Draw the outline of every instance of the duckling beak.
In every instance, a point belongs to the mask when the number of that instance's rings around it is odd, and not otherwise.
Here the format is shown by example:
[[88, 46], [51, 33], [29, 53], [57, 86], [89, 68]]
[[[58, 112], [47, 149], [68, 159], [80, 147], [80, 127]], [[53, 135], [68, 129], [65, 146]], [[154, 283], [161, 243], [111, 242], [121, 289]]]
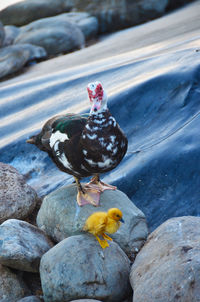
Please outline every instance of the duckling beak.
[[124, 219], [122, 217], [119, 221], [123, 223], [125, 223]]

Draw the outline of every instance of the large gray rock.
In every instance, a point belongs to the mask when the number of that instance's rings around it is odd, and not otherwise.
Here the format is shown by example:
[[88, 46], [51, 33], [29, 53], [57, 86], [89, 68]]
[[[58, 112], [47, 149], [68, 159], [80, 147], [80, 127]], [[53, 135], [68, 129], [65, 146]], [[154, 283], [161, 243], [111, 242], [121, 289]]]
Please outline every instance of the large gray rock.
[[62, 14], [56, 17], [57, 19], [61, 20], [61, 19], [75, 24], [80, 28], [84, 35], [86, 40], [88, 40], [97, 36], [98, 30], [99, 27], [97, 18], [85, 12], [70, 12], [72, 13], [68, 13]]
[[26, 286], [20, 278], [13, 272], [8, 268], [4, 266], [0, 265], [0, 301], [3, 302], [13, 302], [18, 300], [22, 298], [29, 293], [29, 291]]
[[5, 25], [12, 25], [21, 26], [29, 23], [35, 20], [56, 15], [65, 12], [69, 11], [72, 7], [72, 3], [68, 8], [65, 4], [63, 0], [30, 0], [26, 1], [22, 1], [18, 3], [16, 3], [7, 7], [1, 11], [0, 12], [0, 19], [3, 23]]
[[127, 256], [116, 243], [111, 242], [109, 248], [104, 249], [103, 251], [96, 239], [91, 235], [79, 235], [70, 237], [64, 240], [43, 255], [40, 266], [40, 273], [41, 281], [45, 302], [49, 302], [60, 301], [65, 302], [81, 298], [97, 299], [109, 302], [120, 302], [132, 293], [129, 281], [130, 264]]
[[[41, 47], [36, 46], [28, 44], [23, 44], [19, 45], [14, 45], [5, 47], [0, 49], [0, 78], [3, 78], [7, 76], [15, 73], [23, 69], [23, 68], [28, 62], [36, 60], [40, 60], [46, 58], [46, 51]], [[6, 219], [9, 218], [8, 216]]]
[[98, 18], [100, 25], [100, 32], [112, 31], [148, 21], [165, 13], [169, 9], [173, 9], [192, 1], [190, 0], [178, 0], [180, 1], [164, 0], [157, 1], [153, 0], [139, 0], [135, 1], [123, 0], [125, 1], [117, 0], [104, 0], [100, 1], [96, 0], [91, 1], [85, 0], [73, 0], [75, 1], [67, 0], [27, 0], [12, 5], [4, 9], [0, 13], [0, 18], [5, 25], [14, 25], [21, 26], [29, 23], [35, 20], [56, 15], [67, 12], [71, 10], [76, 11], [88, 12], [92, 15]]
[[69, 236], [80, 234], [83, 232], [83, 227], [88, 216], [97, 211], [106, 211], [110, 208], [117, 207], [122, 211], [125, 222], [115, 234], [112, 234], [112, 238], [116, 241], [127, 254], [132, 257], [138, 252], [146, 239], [148, 232], [144, 214], [139, 210], [123, 192], [116, 190], [118, 191], [107, 190], [101, 194], [99, 207], [95, 207], [91, 205], [86, 205], [82, 207], [79, 207], [76, 202], [77, 189], [75, 185], [72, 185], [58, 189], [44, 198], [43, 202], [37, 217], [37, 225], [41, 228], [51, 237], [56, 241], [60, 241]]
[[0, 263], [9, 267], [20, 270], [24, 271], [35, 272], [39, 272], [39, 266], [40, 260], [43, 254], [53, 247], [53, 244], [41, 230], [34, 226], [26, 222], [19, 220], [14, 219], [10, 219], [1, 224], [0, 229], [0, 237], [1, 241], [0, 248]]
[[102, 302], [100, 300], [88, 299], [80, 299], [71, 301], [72, 302]]
[[[100, 1], [96, 0], [92, 1], [84, 0], [74, 0], [73, 3], [74, 10], [81, 11], [85, 11], [98, 18], [99, 22], [99, 28], [100, 32], [112, 31], [142, 23], [157, 17], [165, 13], [169, 0], [162, 0], [158, 1], [152, 0], [147, 0], [131, 1], [127, 0], [123, 1], [119, 0], [106, 0]], [[72, 0], [64, 0], [65, 6], [70, 6]]]
[[5, 35], [5, 31], [2, 23], [1, 22], [0, 20], [0, 47], [2, 47], [4, 41]]
[[38, 297], [34, 296], [29, 296], [25, 297], [17, 301], [18, 302], [41, 302], [41, 301]]
[[84, 46], [85, 42], [84, 36], [82, 32], [77, 25], [71, 23], [67, 21], [63, 18], [55, 17], [49, 17], [51, 18], [46, 18], [38, 20], [27, 25], [21, 28], [21, 30], [14, 42], [16, 44], [21, 44], [28, 43], [39, 46], [43, 47], [46, 51], [48, 55], [55, 55], [63, 53], [67, 53], [81, 48]]
[[37, 203], [37, 195], [33, 188], [26, 184], [24, 177], [18, 173], [16, 169], [9, 165], [0, 162], [0, 223], [1, 223], [10, 218], [15, 218], [22, 219], [28, 216], [33, 210]]
[[186, 217], [174, 218], [167, 221], [157, 228], [148, 238], [146, 243], [136, 258], [131, 270], [130, 279], [134, 292], [133, 302], [141, 302], [145, 301], [152, 302], [172, 302], [176, 301], [187, 302], [200, 302], [200, 217]]
[[3, 44], [4, 47], [8, 46], [13, 44], [13, 43], [20, 31], [20, 28], [19, 28], [15, 26], [10, 25], [9, 27], [9, 25], [4, 27], [5, 32], [5, 36]]

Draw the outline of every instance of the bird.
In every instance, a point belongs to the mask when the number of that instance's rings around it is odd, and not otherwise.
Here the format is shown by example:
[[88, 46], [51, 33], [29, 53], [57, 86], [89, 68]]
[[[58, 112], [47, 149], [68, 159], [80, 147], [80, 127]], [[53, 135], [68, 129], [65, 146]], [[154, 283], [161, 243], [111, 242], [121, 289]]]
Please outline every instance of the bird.
[[[99, 243], [100, 245], [103, 249], [109, 246], [107, 240], [111, 240], [112, 242], [112, 238], [107, 235], [106, 233], [112, 234], [116, 232], [119, 228], [122, 221], [124, 224], [124, 221], [122, 217], [122, 212], [120, 209], [116, 208], [111, 208], [106, 212], [95, 212], [88, 217], [83, 228], [83, 230], [88, 232], [94, 235]], [[101, 240], [98, 236], [101, 236], [105, 239]]]
[[[100, 194], [105, 190], [115, 190], [116, 187], [105, 183], [100, 180], [99, 174], [107, 172], [115, 168], [121, 161], [125, 155], [127, 150], [128, 140], [116, 121], [107, 108], [107, 95], [100, 80], [88, 84], [87, 89], [91, 108], [89, 113], [81, 114], [68, 113], [61, 115], [54, 116], [46, 122], [39, 133], [30, 137], [27, 141], [27, 143], [33, 144], [41, 150], [47, 152], [50, 157], [60, 170], [74, 176], [77, 187], [77, 202], [80, 207], [90, 203], [94, 206], [99, 206]], [[80, 180], [85, 177], [92, 177], [89, 183], [82, 185]]]

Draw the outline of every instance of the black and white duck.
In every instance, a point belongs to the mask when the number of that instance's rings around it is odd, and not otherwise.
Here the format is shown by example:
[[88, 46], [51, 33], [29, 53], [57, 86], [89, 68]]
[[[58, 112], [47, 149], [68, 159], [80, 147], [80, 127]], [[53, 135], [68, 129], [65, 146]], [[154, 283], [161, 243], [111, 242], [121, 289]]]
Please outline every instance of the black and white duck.
[[[77, 201], [78, 205], [82, 206], [86, 204], [91, 204], [98, 207], [100, 197], [100, 193], [107, 189], [115, 190], [116, 187], [104, 183], [99, 179], [99, 174], [104, 173], [113, 169], [121, 162], [127, 150], [127, 139], [117, 123], [110, 113], [107, 107], [107, 95], [101, 83], [98, 81], [88, 85], [87, 89], [91, 105], [91, 109], [89, 114], [71, 114], [59, 115], [52, 118], [45, 123], [40, 133], [27, 140], [28, 143], [35, 144], [39, 149], [48, 153], [51, 158], [60, 170], [74, 176], [78, 188]], [[87, 184], [81, 185], [80, 178], [92, 176], [91, 181]]]

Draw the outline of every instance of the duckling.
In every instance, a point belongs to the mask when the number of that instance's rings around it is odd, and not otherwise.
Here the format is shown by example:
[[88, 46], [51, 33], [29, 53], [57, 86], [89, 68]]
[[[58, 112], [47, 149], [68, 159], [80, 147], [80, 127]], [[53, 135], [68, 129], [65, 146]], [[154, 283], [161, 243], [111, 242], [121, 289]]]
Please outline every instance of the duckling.
[[[89, 216], [84, 226], [84, 231], [88, 231], [89, 232], [95, 236], [100, 245], [103, 249], [109, 246], [107, 240], [111, 240], [112, 242], [112, 238], [107, 235], [106, 233], [112, 234], [116, 232], [119, 228], [122, 221], [124, 224], [124, 221], [122, 217], [122, 211], [117, 208], [112, 208], [107, 211], [109, 212], [96, 212]], [[97, 236], [101, 235], [104, 239], [105, 240], [102, 240]]]

